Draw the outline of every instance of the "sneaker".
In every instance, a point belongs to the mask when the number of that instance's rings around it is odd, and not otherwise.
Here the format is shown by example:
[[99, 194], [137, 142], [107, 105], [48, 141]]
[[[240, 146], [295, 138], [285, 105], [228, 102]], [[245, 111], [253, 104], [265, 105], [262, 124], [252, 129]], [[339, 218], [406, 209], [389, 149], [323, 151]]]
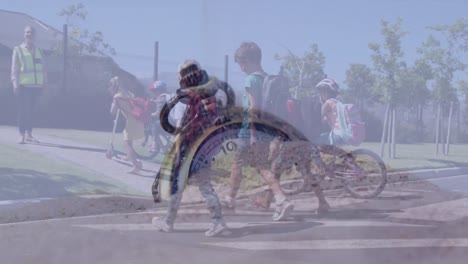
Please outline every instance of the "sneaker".
[[39, 141], [31, 135], [27, 135], [25, 140], [28, 142], [37, 143], [39, 143]]
[[260, 208], [267, 210], [269, 209], [273, 198], [273, 192], [270, 190], [268, 190], [264, 192], [257, 195], [250, 196], [250, 202], [257, 207]]
[[228, 228], [224, 221], [222, 220], [221, 220], [214, 223], [210, 226], [209, 230], [205, 232], [205, 236], [210, 237], [212, 237], [223, 232], [224, 231], [228, 229]]
[[127, 173], [130, 173], [131, 174], [139, 172], [141, 170], [142, 170], [143, 165], [141, 161], [137, 161], [132, 170]]
[[153, 217], [152, 219], [152, 223], [159, 231], [168, 232], [172, 232], [173, 230], [173, 226], [168, 224], [165, 220], [157, 217]]
[[221, 204], [228, 209], [235, 209], [235, 199], [228, 195], [226, 196], [224, 196], [221, 200]]
[[25, 137], [24, 135], [21, 135], [19, 141], [18, 139], [18, 144], [26, 144]]
[[275, 214], [274, 212], [273, 219], [274, 221], [278, 221], [283, 220], [288, 217], [288, 215], [292, 212], [294, 208], [294, 204], [287, 200], [286, 200], [280, 205], [276, 205]]

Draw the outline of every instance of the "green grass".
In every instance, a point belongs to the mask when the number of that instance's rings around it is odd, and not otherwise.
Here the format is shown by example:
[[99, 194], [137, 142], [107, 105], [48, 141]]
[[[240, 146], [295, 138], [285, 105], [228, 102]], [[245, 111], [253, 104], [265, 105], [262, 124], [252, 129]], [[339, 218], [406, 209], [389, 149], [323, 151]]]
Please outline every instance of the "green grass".
[[[468, 144], [454, 144], [450, 146], [450, 151], [448, 156], [442, 155], [442, 146], [439, 144], [439, 156], [435, 155], [436, 148], [435, 144], [425, 143], [427, 144], [400, 144], [396, 145], [396, 159], [392, 159], [386, 158], [388, 151], [388, 147], [386, 145], [384, 161], [391, 170], [419, 169], [428, 168], [442, 168], [458, 166], [468, 166]], [[359, 147], [364, 148], [374, 151], [376, 153], [380, 154], [380, 143], [366, 143]]]
[[[435, 168], [442, 168], [458, 166], [468, 166], [468, 145], [450, 145], [450, 153], [447, 157], [439, 153], [439, 157], [435, 155], [435, 144], [398, 144], [396, 148], [397, 159], [382, 158], [390, 171], [396, 171]], [[83, 131], [79, 130], [67, 130], [41, 129], [40, 132], [45, 134], [92, 145], [98, 147], [107, 147], [111, 136], [110, 132]], [[255, 168], [248, 167], [243, 170], [244, 178], [241, 188], [245, 190], [260, 186], [263, 183]], [[217, 159], [214, 166], [223, 177], [218, 178], [220, 182], [227, 183], [230, 171], [230, 166], [233, 155], [229, 155]], [[358, 147], [368, 149], [378, 154], [380, 153], [380, 143], [365, 143]], [[114, 145], [118, 150], [124, 151], [121, 133], [116, 133], [114, 139]], [[294, 169], [290, 174], [284, 175], [282, 179], [292, 179], [298, 177], [298, 174]], [[388, 151], [388, 146], [385, 147], [385, 157]], [[163, 157], [157, 157], [156, 161], [161, 161]], [[345, 147], [350, 150], [357, 148], [355, 147]], [[138, 151], [139, 146], [138, 142], [135, 145]], [[440, 153], [443, 151], [440, 145]]]
[[135, 195], [140, 195], [142, 194], [129, 188], [117, 181], [67, 162], [54, 159], [38, 154], [5, 145], [0, 145], [1, 150], [0, 155], [0, 198], [7, 199], [19, 199], [49, 197], [57, 197], [71, 195], [96, 194], [112, 194]]
[[[397, 144], [396, 151], [396, 159], [389, 159], [384, 156], [384, 161], [391, 170], [417, 169], [424, 168], [438, 168], [458, 166], [468, 166], [468, 144], [461, 144], [451, 145], [449, 155], [445, 156], [441, 154], [438, 156], [435, 155], [435, 144], [426, 143], [428, 144]], [[37, 129], [42, 133], [49, 135], [84, 143], [99, 147], [107, 147], [111, 138], [111, 132], [86, 131], [80, 130], [67, 130], [45, 129]], [[371, 150], [379, 154], [380, 152], [380, 143], [365, 143], [358, 147]], [[123, 142], [121, 133], [116, 133], [114, 139], [114, 146], [119, 150], [124, 151]], [[388, 148], [386, 145], [385, 154], [387, 154]], [[139, 148], [139, 144], [135, 144], [135, 148]], [[355, 149], [355, 147], [349, 147], [346, 149]], [[443, 151], [440, 145], [440, 153]]]

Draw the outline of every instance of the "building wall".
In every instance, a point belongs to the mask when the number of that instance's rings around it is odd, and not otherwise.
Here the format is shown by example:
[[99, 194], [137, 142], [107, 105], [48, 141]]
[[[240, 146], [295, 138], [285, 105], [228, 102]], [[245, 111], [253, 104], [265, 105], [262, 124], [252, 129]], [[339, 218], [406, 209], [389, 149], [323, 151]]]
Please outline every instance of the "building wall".
[[[133, 92], [138, 95], [142, 95], [143, 87], [133, 75], [121, 69], [109, 58], [91, 57], [70, 58], [67, 74], [67, 86], [63, 86], [63, 57], [46, 55], [47, 69], [49, 80], [46, 92], [39, 98], [36, 114], [36, 127], [43, 127], [100, 130], [110, 130], [112, 126], [112, 117], [109, 112], [111, 97], [107, 89], [110, 78], [116, 75], [122, 75], [129, 79]], [[12, 91], [12, 86], [10, 80], [11, 50], [0, 48], [0, 125], [16, 125], [16, 99]]]

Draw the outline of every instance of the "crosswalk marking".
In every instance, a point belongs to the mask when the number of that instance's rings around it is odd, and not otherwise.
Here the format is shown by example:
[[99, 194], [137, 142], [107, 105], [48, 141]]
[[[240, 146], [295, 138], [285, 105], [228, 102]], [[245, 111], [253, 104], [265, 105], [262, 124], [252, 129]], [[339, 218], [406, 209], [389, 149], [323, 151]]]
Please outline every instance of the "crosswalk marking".
[[433, 247], [441, 248], [468, 247], [468, 238], [450, 239], [433, 239], [429, 238], [427, 239], [355, 239], [333, 240], [314, 240], [292, 241], [260, 241], [238, 242], [226, 242], [204, 243], [202, 244], [213, 246], [246, 250], [316, 250], [349, 249], [372, 249], [395, 248], [410, 248]]
[[405, 209], [404, 212], [391, 213], [390, 216], [396, 218], [405, 218], [422, 220], [441, 221], [451, 221], [458, 220], [464, 217], [468, 217], [468, 198], [463, 198], [461, 199], [453, 200], [416, 207]]
[[[228, 227], [232, 229], [238, 229], [250, 226], [280, 225], [314, 223], [317, 225], [310, 228], [339, 227], [367, 227], [365, 226], [374, 227], [402, 227], [406, 226], [417, 227], [427, 227], [427, 225], [422, 225], [398, 223], [379, 221], [345, 221], [328, 220], [324, 221], [307, 221], [301, 222], [289, 221], [273, 222], [275, 221], [267, 222], [227, 222]], [[76, 227], [81, 227], [102, 230], [127, 231], [150, 230], [156, 230], [152, 224], [148, 223], [142, 223], [138, 224], [132, 223], [127, 224], [89, 224], [73, 225]], [[184, 223], [176, 223], [174, 228], [177, 230], [204, 230], [210, 228], [210, 223], [206, 222], [188, 222]]]

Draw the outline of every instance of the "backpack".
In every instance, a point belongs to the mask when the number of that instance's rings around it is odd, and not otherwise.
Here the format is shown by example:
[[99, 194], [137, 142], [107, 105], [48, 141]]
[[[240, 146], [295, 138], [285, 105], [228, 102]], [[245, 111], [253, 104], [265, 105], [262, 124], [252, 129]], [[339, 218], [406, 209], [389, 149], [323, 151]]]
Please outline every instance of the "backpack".
[[303, 122], [300, 106], [299, 102], [292, 97], [289, 88], [289, 82], [288, 78], [282, 75], [271, 75], [257, 74], [264, 77], [261, 94], [257, 96], [261, 97], [260, 104], [260, 109], [271, 114], [292, 125], [299, 129]]
[[338, 112], [338, 116], [340, 125], [345, 131], [345, 141], [349, 144], [356, 146], [360, 145], [365, 139], [365, 124], [362, 120], [359, 109], [356, 105], [352, 104], [344, 104], [339, 101], [337, 101]]
[[284, 120], [288, 120], [288, 100], [292, 98], [292, 97], [289, 91], [289, 80], [285, 77], [281, 75], [265, 75], [264, 78], [262, 95], [261, 100], [261, 109], [278, 117]]
[[131, 113], [135, 119], [136, 119], [144, 123], [148, 123], [151, 119], [151, 112], [152, 105], [150, 99], [146, 99], [139, 97], [132, 97], [134, 98], [130, 98], [129, 102], [131, 107]]

